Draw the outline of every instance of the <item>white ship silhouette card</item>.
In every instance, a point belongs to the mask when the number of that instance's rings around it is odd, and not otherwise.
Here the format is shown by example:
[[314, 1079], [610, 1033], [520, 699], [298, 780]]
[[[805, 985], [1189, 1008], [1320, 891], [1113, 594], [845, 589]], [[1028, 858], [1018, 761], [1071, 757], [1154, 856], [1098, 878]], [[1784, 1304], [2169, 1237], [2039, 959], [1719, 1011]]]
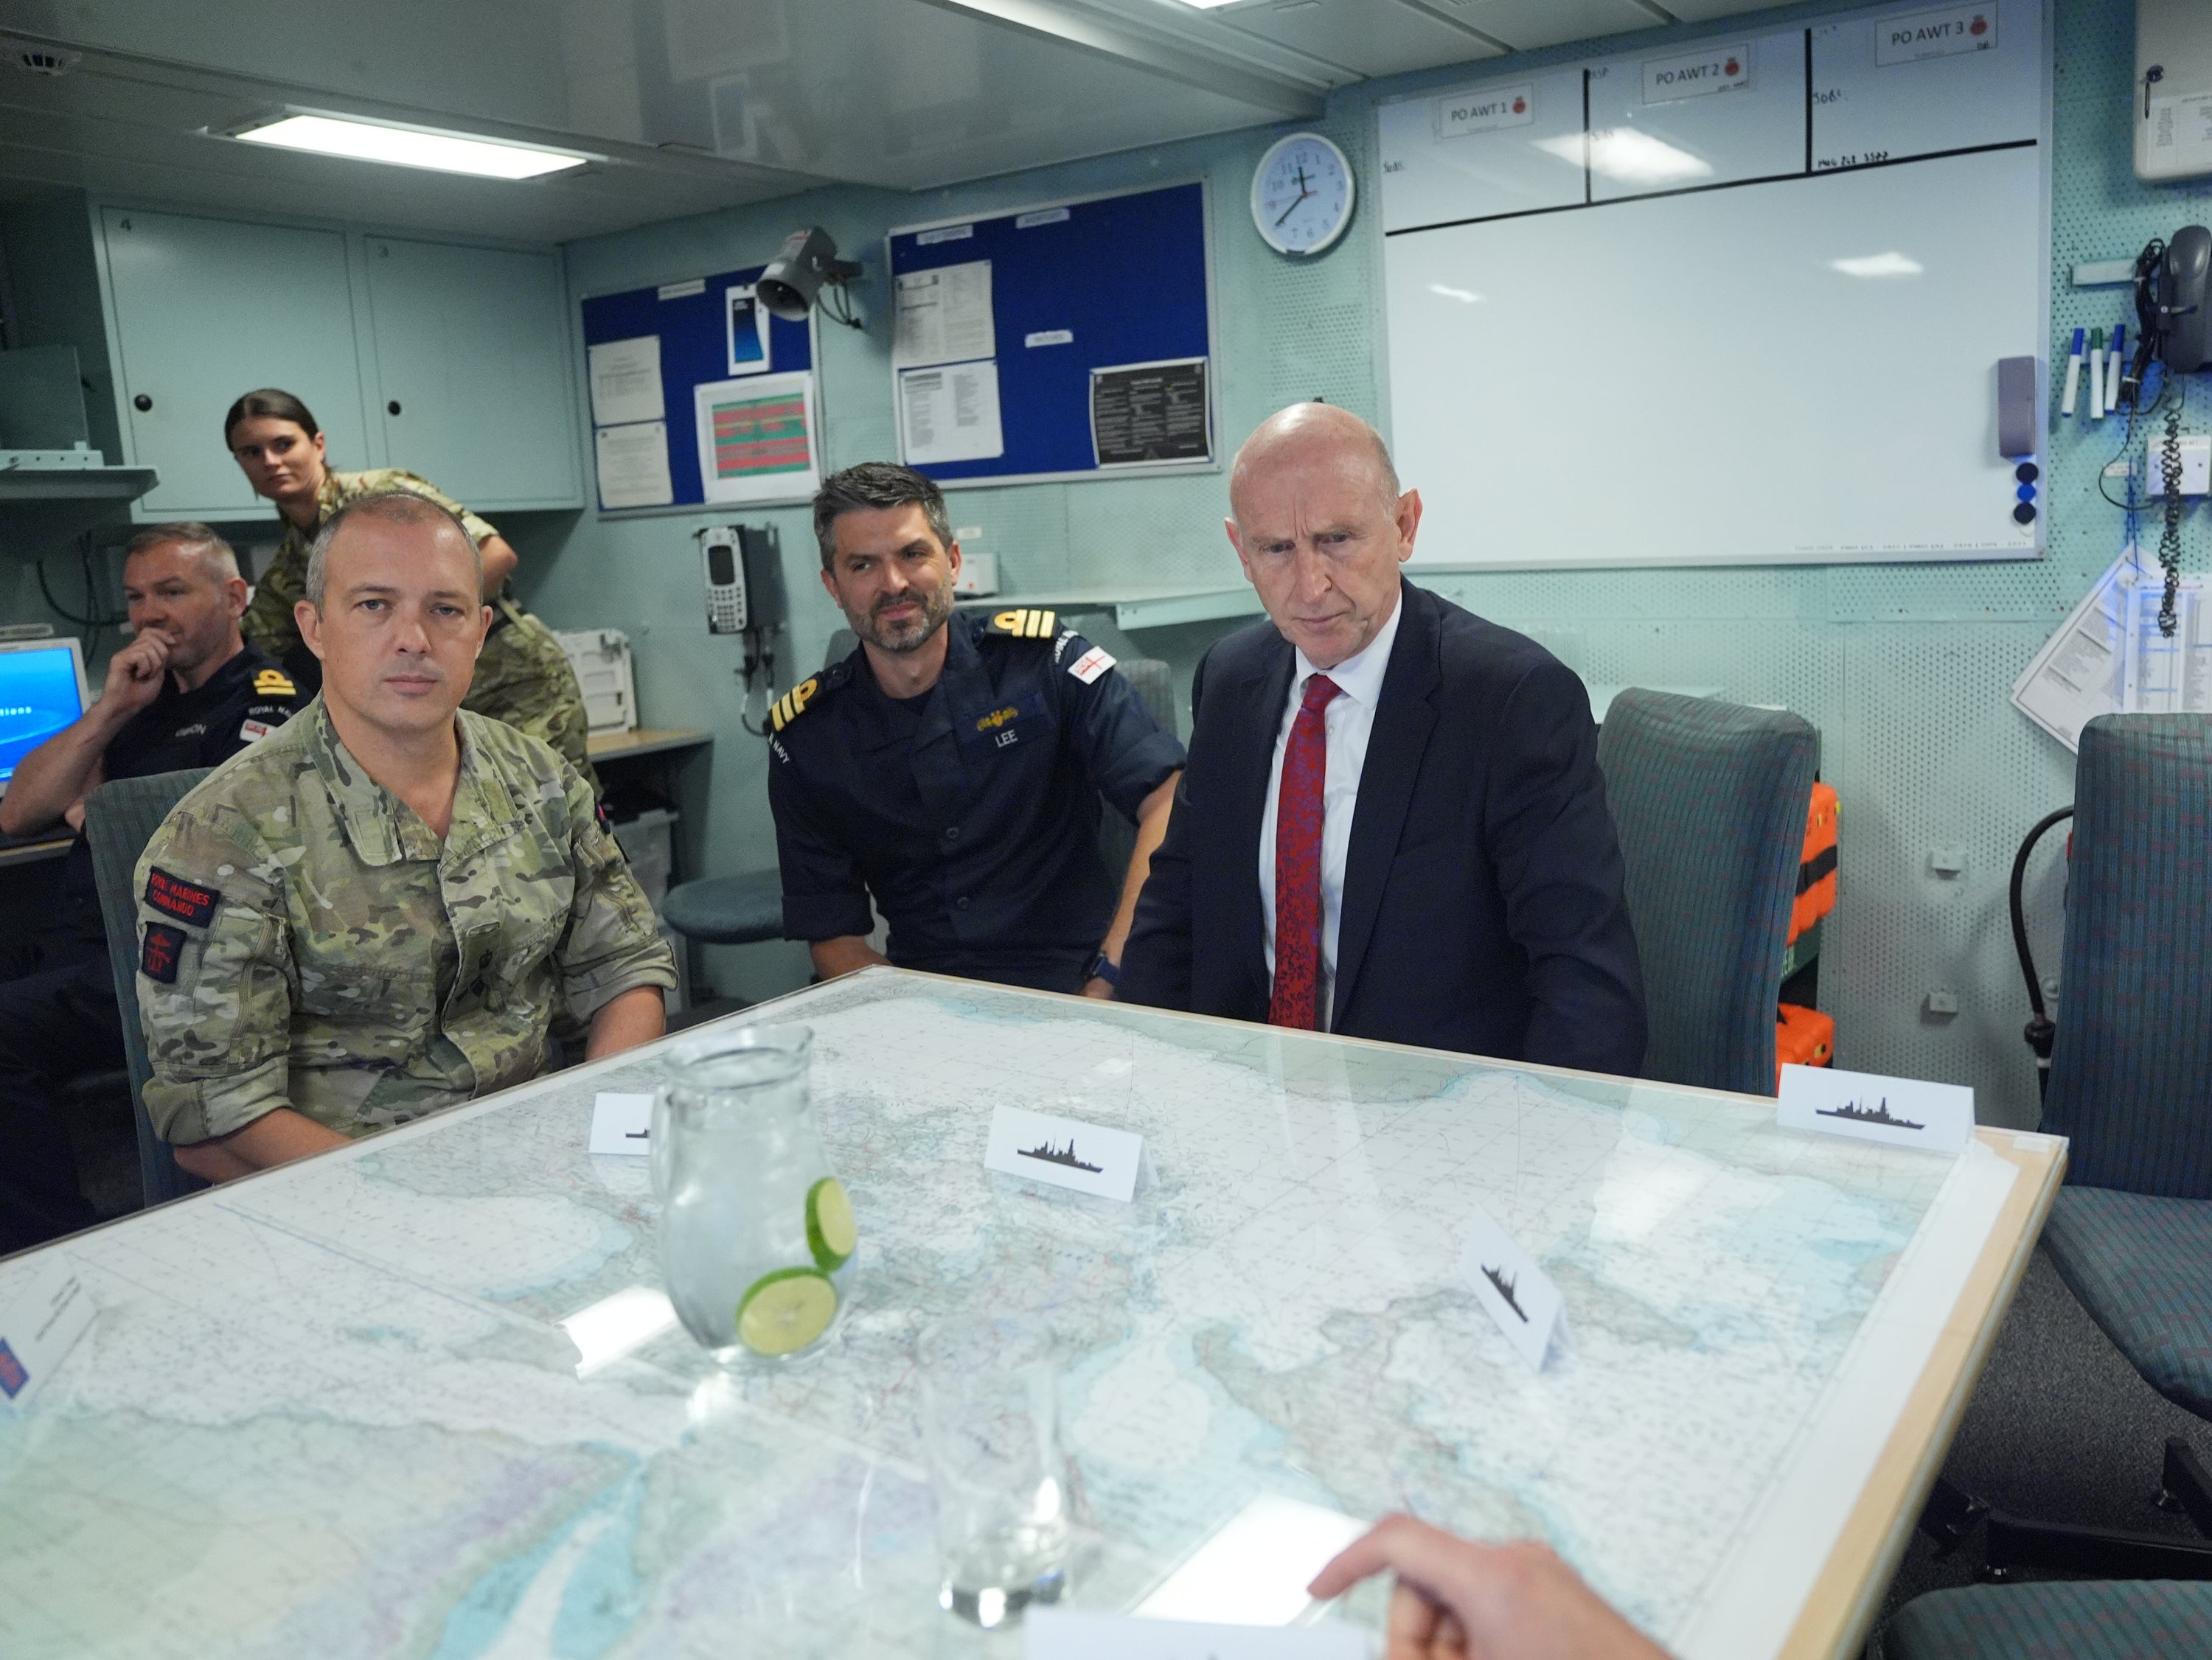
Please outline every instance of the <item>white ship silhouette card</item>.
[[994, 1111], [984, 1160], [988, 1169], [1125, 1203], [1132, 1200], [1142, 1173], [1149, 1169], [1141, 1135], [1002, 1105]]
[[1975, 1133], [1974, 1096], [1972, 1087], [1787, 1063], [1783, 1066], [1777, 1120], [1782, 1128], [1852, 1136], [1873, 1141], [1951, 1154], [1961, 1152]]
[[588, 1150], [594, 1154], [645, 1156], [650, 1154], [650, 1130], [653, 1097], [651, 1094], [600, 1092], [595, 1095]]
[[1486, 1212], [1474, 1206], [1461, 1254], [1459, 1269], [1510, 1342], [1532, 1366], [1540, 1371], [1555, 1341], [1565, 1337], [1565, 1321], [1560, 1293], [1547, 1275]]
[[1370, 1635], [1360, 1628], [1333, 1622], [1310, 1627], [1262, 1627], [1169, 1620], [1034, 1606], [1024, 1615], [1024, 1660], [1364, 1660], [1370, 1652]]

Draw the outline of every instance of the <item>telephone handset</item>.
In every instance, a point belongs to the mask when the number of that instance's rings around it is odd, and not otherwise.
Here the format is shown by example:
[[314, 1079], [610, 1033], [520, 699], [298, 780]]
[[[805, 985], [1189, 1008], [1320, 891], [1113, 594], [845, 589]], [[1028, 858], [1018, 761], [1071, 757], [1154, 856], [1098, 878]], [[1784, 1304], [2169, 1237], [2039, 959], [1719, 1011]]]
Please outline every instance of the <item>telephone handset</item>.
[[[738, 672], [746, 689], [745, 703], [750, 706], [753, 676], [763, 672], [772, 692], [775, 656], [773, 636], [785, 621], [780, 548], [773, 529], [732, 524], [704, 527], [694, 534], [701, 549], [709, 633], [740, 635], [744, 641], [744, 657]], [[741, 707], [741, 721], [754, 730]]]
[[[2137, 257], [2135, 289], [2139, 329], [2137, 349], [2123, 384], [2122, 397], [2130, 412], [2130, 433], [2135, 413], [2141, 410], [2140, 385], [2154, 359], [2161, 364], [2167, 377], [2195, 373], [2212, 364], [2212, 231], [2200, 225], [2179, 228], [2169, 240], [2152, 239]], [[2166, 405], [2163, 439], [2154, 461], [2163, 485], [2163, 524], [2157, 555], [2166, 580], [2158, 621], [2161, 634], [2171, 638], [2177, 631], [2182, 500], [2181, 420], [2186, 391], [2185, 382], [2170, 400], [2162, 390], [2159, 400]]]
[[2138, 318], [2138, 347], [2128, 380], [2137, 385], [2154, 358], [2172, 373], [2193, 373], [2212, 363], [2212, 231], [2202, 226], [2186, 226], [2176, 231], [2169, 241], [2154, 239], [2142, 250], [2136, 264], [2136, 303]]

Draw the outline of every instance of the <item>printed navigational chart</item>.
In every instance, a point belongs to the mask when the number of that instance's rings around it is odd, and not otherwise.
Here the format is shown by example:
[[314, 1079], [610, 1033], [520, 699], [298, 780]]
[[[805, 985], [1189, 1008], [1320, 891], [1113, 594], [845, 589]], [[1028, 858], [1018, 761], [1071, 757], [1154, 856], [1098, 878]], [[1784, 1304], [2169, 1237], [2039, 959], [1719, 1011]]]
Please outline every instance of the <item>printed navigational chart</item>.
[[1691, 48], [1608, 57], [1398, 100], [1381, 106], [1382, 209], [1386, 236], [1691, 191], [1706, 191], [2036, 144], [2041, 128], [2040, 16], [2034, 0], [1975, 0], [1965, 4], [1884, 8], [1770, 32], [1717, 35]]

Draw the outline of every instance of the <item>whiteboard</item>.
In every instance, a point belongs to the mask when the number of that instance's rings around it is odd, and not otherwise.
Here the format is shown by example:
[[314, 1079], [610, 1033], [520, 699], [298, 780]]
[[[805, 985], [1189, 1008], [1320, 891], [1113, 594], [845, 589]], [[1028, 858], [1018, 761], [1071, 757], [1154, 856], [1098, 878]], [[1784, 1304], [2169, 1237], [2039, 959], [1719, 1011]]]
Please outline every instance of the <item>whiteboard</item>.
[[1875, 561], [2037, 557], [2043, 544], [2043, 513], [2022, 524], [2016, 462], [1997, 454], [1996, 387], [2000, 358], [2043, 355], [2048, 336], [2048, 21], [2042, 0], [1980, 0], [1980, 3], [1883, 6], [1786, 29], [1738, 30], [1394, 100], [1377, 110], [1391, 434], [1401, 476], [1426, 506], [1414, 560], [1431, 566], [1521, 566]]

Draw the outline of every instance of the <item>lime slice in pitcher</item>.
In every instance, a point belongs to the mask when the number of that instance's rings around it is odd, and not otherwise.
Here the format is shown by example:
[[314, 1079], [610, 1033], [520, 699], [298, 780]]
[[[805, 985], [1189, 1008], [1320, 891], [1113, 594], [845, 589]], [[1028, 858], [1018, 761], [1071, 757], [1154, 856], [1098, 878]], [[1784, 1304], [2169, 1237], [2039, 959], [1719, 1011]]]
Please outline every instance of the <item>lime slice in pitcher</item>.
[[792, 1354], [814, 1342], [828, 1329], [836, 1312], [838, 1299], [834, 1287], [824, 1273], [811, 1268], [789, 1268], [763, 1275], [745, 1292], [736, 1310], [736, 1331], [740, 1341], [756, 1354], [773, 1357]]
[[857, 1229], [850, 1201], [840, 1181], [836, 1177], [825, 1177], [812, 1184], [806, 1199], [806, 1234], [810, 1249], [817, 1266], [827, 1271], [842, 1267], [850, 1257], [857, 1244]]

